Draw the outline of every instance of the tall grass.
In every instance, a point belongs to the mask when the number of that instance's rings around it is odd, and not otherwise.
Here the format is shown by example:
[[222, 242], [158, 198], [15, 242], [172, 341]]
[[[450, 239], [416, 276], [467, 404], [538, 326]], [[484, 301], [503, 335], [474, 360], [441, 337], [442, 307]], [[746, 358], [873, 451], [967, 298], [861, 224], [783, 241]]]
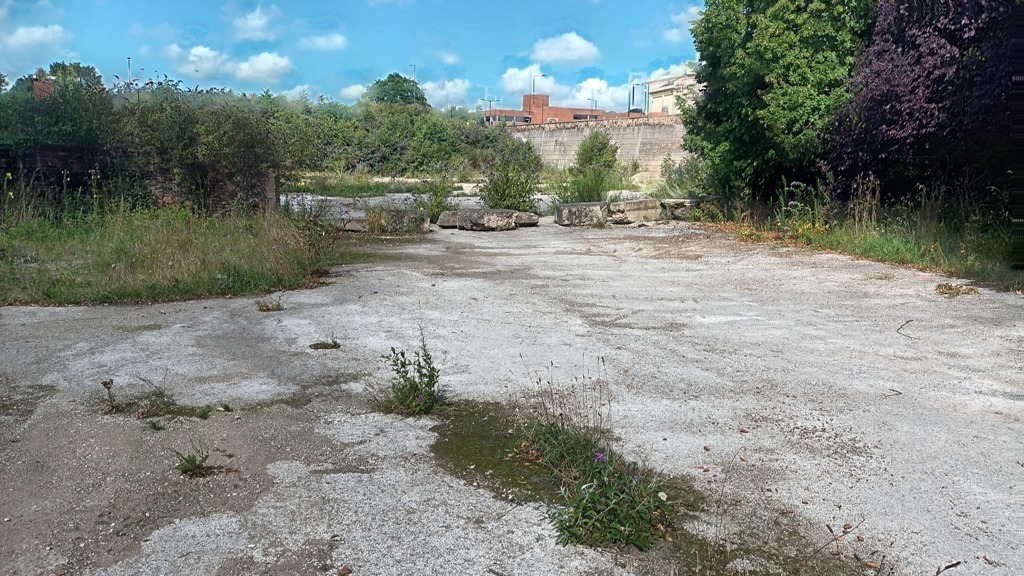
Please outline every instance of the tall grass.
[[57, 220], [40, 216], [24, 205], [19, 218], [5, 217], [0, 232], [0, 303], [37, 303], [56, 304], [146, 302], [253, 293], [295, 288], [308, 284], [321, 265], [300, 221], [276, 210], [211, 218], [181, 207], [135, 211], [106, 211], [77, 218]]
[[621, 170], [609, 170], [597, 168], [590, 168], [572, 173], [567, 172], [563, 174], [562, 178], [555, 182], [554, 189], [555, 201], [560, 204], [595, 202], [602, 202], [608, 200], [608, 191], [628, 189], [633, 185]]
[[942, 189], [920, 187], [915, 198], [887, 206], [880, 203], [876, 183], [866, 182], [848, 204], [837, 206], [815, 201], [797, 193], [795, 200], [786, 200], [791, 196], [782, 196], [769, 227], [761, 230], [746, 228], [741, 230], [741, 237], [756, 239], [780, 239], [838, 251], [875, 260], [963, 277], [1004, 289], [1024, 291], [1024, 273], [1009, 266], [1012, 246], [1009, 223], [1002, 203], [996, 198], [984, 203], [954, 205], [944, 199]]

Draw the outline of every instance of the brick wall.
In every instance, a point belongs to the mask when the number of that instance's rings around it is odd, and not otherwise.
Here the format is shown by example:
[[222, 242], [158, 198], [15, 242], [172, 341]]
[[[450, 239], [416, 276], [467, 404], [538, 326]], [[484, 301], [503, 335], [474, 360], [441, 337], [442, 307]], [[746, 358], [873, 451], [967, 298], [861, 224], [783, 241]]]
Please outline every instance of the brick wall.
[[514, 136], [532, 143], [546, 165], [563, 168], [573, 165], [578, 145], [594, 130], [600, 130], [608, 134], [610, 140], [619, 147], [618, 160], [627, 164], [635, 160], [640, 164], [641, 170], [658, 172], [663, 159], [668, 156], [678, 161], [687, 156], [681, 146], [685, 130], [679, 116], [670, 116], [596, 121], [530, 125], [510, 128]]

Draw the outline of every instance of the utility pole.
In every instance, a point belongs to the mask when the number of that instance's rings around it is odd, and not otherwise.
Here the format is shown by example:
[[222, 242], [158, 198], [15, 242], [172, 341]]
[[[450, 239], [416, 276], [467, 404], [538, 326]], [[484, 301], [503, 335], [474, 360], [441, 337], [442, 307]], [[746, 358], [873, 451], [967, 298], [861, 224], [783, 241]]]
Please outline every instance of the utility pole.
[[416, 64], [410, 64], [413, 70], [413, 78], [414, 82], [418, 82], [417, 77], [417, 71]]
[[487, 113], [485, 116], [488, 120], [488, 125], [492, 125], [493, 121], [490, 117], [490, 112], [493, 107], [493, 103], [500, 100], [495, 98], [490, 98], [488, 92], [488, 87], [485, 86], [485, 96], [480, 100], [488, 103]]
[[535, 94], [536, 84], [536, 77], [544, 78], [549, 76], [545, 74], [533, 75], [532, 73], [530, 77], [531, 85], [531, 93], [529, 115], [530, 113], [530, 122], [533, 123], [533, 95]]

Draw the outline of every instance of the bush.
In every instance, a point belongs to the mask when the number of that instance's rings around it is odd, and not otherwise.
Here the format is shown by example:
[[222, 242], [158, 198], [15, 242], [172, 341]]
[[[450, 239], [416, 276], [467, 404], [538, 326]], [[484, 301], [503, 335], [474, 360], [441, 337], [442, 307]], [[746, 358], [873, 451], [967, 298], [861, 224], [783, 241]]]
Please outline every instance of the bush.
[[606, 133], [599, 131], [592, 131], [581, 143], [577, 149], [575, 166], [571, 169], [576, 175], [580, 175], [597, 171], [610, 172], [616, 168], [617, 160], [618, 146], [612, 143]]
[[421, 333], [420, 346], [412, 359], [408, 358], [405, 351], [400, 351], [392, 347], [389, 354], [382, 357], [392, 372], [391, 386], [384, 390], [371, 390], [377, 408], [383, 412], [414, 416], [429, 414], [439, 402], [438, 384], [440, 371], [434, 364], [426, 344], [425, 339]]
[[534, 151], [532, 144], [514, 139], [508, 139], [499, 144], [494, 160], [485, 170], [487, 182], [482, 189], [483, 200], [488, 207], [496, 209], [507, 209], [525, 212], [535, 212], [537, 208], [534, 198], [536, 183], [542, 164], [540, 156]]

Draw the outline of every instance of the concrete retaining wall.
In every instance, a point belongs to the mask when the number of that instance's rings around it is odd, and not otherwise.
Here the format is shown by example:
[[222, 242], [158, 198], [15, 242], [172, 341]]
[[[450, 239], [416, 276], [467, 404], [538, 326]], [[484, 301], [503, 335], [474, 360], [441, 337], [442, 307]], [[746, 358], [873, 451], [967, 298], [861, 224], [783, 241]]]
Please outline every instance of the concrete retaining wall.
[[619, 146], [618, 161], [628, 164], [636, 160], [644, 171], [659, 171], [662, 160], [668, 155], [678, 161], [687, 155], [680, 146], [686, 131], [678, 115], [661, 117], [607, 120], [601, 121], [544, 124], [514, 127], [510, 129], [514, 136], [532, 143], [546, 165], [558, 168], [565, 168], [574, 164], [577, 147], [592, 130], [600, 130], [607, 133], [611, 141]]

